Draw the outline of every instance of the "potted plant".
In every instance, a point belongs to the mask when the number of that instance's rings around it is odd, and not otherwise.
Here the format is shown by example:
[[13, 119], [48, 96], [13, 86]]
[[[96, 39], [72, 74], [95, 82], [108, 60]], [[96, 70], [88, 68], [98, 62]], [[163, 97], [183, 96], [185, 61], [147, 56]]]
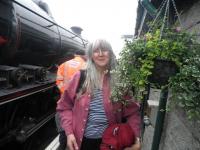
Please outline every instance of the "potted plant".
[[[162, 38], [160, 38], [161, 32], [158, 28], [155, 32], [146, 34], [142, 37], [138, 39], [134, 39], [131, 41], [126, 41], [125, 47], [123, 49], [120, 54], [120, 59], [119, 57], [118, 64], [119, 64], [117, 68], [114, 72], [118, 72], [118, 78], [119, 84], [115, 87], [113, 91], [116, 91], [117, 88], [123, 89], [123, 88], [132, 90], [134, 95], [137, 99], [141, 100], [145, 91], [145, 87], [148, 83], [152, 83], [152, 87], [153, 86], [161, 87], [169, 84], [168, 80], [170, 77], [175, 75], [184, 64], [185, 62], [184, 60], [193, 55], [199, 44], [196, 44], [193, 36], [184, 32], [177, 32], [173, 29], [164, 29], [163, 33]], [[114, 100], [119, 99], [116, 94], [113, 94]], [[160, 78], [161, 82], [157, 82]], [[164, 64], [164, 66], [161, 65]], [[112, 93], [118, 93], [114, 92]]]
[[[138, 39], [134, 39], [131, 41], [126, 41], [125, 46], [120, 54], [120, 58], [118, 60], [118, 66], [113, 72], [117, 74], [119, 83], [117, 83], [113, 90], [113, 96], [116, 101], [123, 101], [123, 92], [121, 92], [121, 96], [118, 91], [131, 91], [135, 98], [139, 100], [143, 100], [143, 95], [147, 92], [145, 88], [147, 84], [151, 83], [151, 85], [161, 88], [167, 85], [172, 89], [172, 99], [181, 105], [184, 105], [183, 108], [188, 108], [185, 110], [189, 110], [188, 103], [187, 103], [190, 98], [190, 105], [194, 101], [198, 100], [193, 99], [193, 90], [189, 93], [186, 92], [190, 86], [184, 87], [186, 88], [185, 93], [188, 97], [184, 99], [184, 94], [181, 93], [183, 83], [185, 85], [189, 84], [189, 80], [192, 82], [190, 79], [192, 75], [192, 71], [188, 72], [187, 79], [184, 75], [185, 69], [190, 68], [189, 63], [195, 55], [198, 59], [200, 57], [196, 55], [200, 46], [196, 41], [193, 35], [183, 32], [176, 32], [176, 30], [170, 29], [164, 29], [163, 34], [161, 39], [160, 36], [161, 34], [159, 29], [152, 33], [147, 33], [145, 36]], [[195, 80], [195, 84], [190, 83], [197, 89], [199, 88], [199, 84], [197, 84], [200, 80], [196, 78], [192, 78]], [[190, 106], [191, 109], [190, 112], [194, 112], [197, 116], [200, 111], [198, 110], [196, 111]], [[197, 63], [192, 65], [199, 69], [195, 69], [200, 71], [200, 67], [198, 68]], [[172, 70], [165, 72], [165, 67]], [[168, 74], [164, 78], [161, 73]], [[162, 79], [161, 82], [157, 82], [158, 79]], [[196, 90], [196, 96], [200, 92]], [[161, 74], [161, 78], [157, 77]], [[186, 101], [181, 103], [181, 100]], [[197, 106], [197, 102], [196, 102], [195, 107]], [[169, 63], [169, 66], [165, 65]], [[176, 99], [179, 97], [181, 99]], [[161, 65], [164, 63], [164, 66]], [[160, 69], [159, 64], [161, 67]], [[168, 72], [169, 74], [165, 73]]]

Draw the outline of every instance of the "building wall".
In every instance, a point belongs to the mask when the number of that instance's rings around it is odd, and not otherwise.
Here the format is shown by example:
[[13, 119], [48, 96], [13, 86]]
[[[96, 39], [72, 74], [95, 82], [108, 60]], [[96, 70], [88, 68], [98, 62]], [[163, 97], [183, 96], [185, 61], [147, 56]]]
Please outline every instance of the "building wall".
[[181, 22], [182, 24], [184, 29], [187, 29], [187, 31], [192, 33], [197, 34], [198, 39], [200, 39], [199, 36], [200, 38], [200, 16], [199, 18], [200, 12], [200, 1], [198, 0], [192, 7], [182, 12], [181, 17]]
[[[160, 142], [160, 146], [159, 150], [200, 150], [200, 121], [189, 121], [186, 116], [185, 112], [180, 108], [175, 108], [171, 110], [166, 112], [165, 120], [162, 135], [162, 137]], [[155, 126], [156, 114], [158, 110], [158, 104], [160, 103], [157, 103], [159, 98], [160, 92], [159, 90], [151, 89], [150, 96], [149, 104], [151, 107], [151, 113], [149, 114], [150, 122], [151, 120], [151, 125], [147, 126], [145, 129], [142, 147], [142, 150], [153, 150], [152, 148], [153, 134], [154, 136]]]
[[169, 113], [167, 113], [165, 123], [164, 130], [162, 137], [160, 146], [160, 150], [200, 150], [200, 122], [194, 121], [188, 121], [184, 111], [179, 108], [177, 108], [175, 109]]
[[[170, 111], [166, 113], [164, 125], [159, 150], [200, 150], [200, 121], [189, 121], [186, 116], [184, 112], [181, 108], [175, 108]], [[200, 0], [198, 0], [193, 6], [181, 12], [181, 23], [185, 29], [187, 29], [188, 32], [192, 32], [196, 34], [200, 42]], [[151, 125], [146, 127], [144, 134], [142, 149], [143, 150], [154, 150], [150, 147], [152, 147], [152, 142], [155, 129], [155, 124], [156, 116], [158, 109], [158, 102], [157, 104], [159, 97], [160, 92], [154, 92], [156, 91], [152, 89], [151, 88], [149, 105], [151, 106], [151, 112], [149, 115], [151, 123]]]

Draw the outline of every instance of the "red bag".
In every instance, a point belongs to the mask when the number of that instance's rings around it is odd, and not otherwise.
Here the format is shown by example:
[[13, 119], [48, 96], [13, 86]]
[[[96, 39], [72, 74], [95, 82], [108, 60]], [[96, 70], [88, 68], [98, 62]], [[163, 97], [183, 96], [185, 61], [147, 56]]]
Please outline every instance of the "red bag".
[[122, 150], [126, 147], [130, 147], [134, 142], [136, 137], [131, 127], [126, 123], [122, 123], [120, 124], [113, 124], [108, 127], [104, 132], [102, 138], [102, 142], [100, 146], [100, 150]]

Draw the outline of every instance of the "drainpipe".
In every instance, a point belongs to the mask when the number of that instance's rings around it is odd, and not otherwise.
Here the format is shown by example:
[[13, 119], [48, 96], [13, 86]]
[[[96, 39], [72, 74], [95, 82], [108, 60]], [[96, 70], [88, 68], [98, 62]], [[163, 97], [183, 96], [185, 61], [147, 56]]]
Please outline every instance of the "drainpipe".
[[156, 121], [154, 133], [152, 145], [151, 150], [159, 150], [159, 146], [162, 133], [164, 122], [166, 109], [166, 105], [168, 96], [168, 87], [166, 87], [168, 86], [164, 87], [161, 91], [159, 103], [159, 107], [158, 109]]

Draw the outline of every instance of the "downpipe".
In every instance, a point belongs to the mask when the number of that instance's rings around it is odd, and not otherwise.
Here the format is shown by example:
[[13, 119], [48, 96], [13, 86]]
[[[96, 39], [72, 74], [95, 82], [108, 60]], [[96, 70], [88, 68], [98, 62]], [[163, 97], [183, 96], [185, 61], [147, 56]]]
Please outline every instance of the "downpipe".
[[159, 103], [159, 107], [158, 109], [156, 121], [154, 133], [152, 145], [151, 150], [159, 150], [159, 146], [162, 134], [164, 122], [166, 110], [166, 106], [168, 95], [168, 88], [166, 85], [161, 91]]

